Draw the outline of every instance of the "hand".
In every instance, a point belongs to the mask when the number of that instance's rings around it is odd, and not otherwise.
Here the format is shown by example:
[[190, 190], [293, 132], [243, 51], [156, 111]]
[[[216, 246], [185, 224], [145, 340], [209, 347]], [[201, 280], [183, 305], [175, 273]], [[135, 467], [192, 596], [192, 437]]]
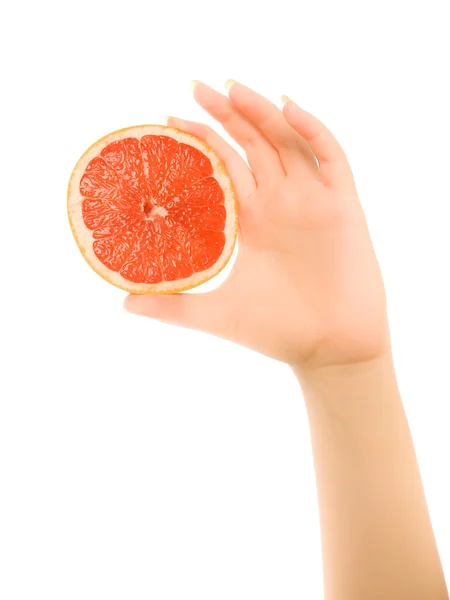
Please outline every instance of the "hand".
[[268, 100], [240, 83], [232, 82], [228, 98], [198, 81], [194, 89], [195, 101], [217, 120], [246, 153], [249, 166], [239, 154], [213, 130], [206, 125], [170, 117], [168, 123], [202, 139], [214, 149], [224, 162], [235, 186], [239, 204], [239, 232], [237, 260], [228, 279], [213, 292], [164, 296], [128, 296], [125, 302], [126, 310], [174, 324], [197, 329], [231, 340], [296, 367], [305, 369], [357, 363], [379, 357], [390, 350], [383, 283], [350, 167], [343, 150], [330, 132], [320, 121], [287, 99], [281, 111]]

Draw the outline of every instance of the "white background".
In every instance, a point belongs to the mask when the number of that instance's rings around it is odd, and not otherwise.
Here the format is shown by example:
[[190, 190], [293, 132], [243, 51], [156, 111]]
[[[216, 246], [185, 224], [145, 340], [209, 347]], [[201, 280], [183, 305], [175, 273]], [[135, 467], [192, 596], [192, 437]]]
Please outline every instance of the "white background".
[[1, 292], [0, 513], [0, 596], [3, 600], [230, 599], [286, 600], [322, 598], [319, 525], [308, 427], [300, 388], [287, 367], [229, 343], [129, 315], [122, 310], [123, 293], [101, 280], [84, 262], [71, 236], [66, 214], [66, 186], [73, 166], [87, 147], [104, 134], [127, 125], [161, 122], [165, 113], [212, 123], [190, 97], [189, 79], [201, 79], [222, 91], [226, 78], [238, 79], [277, 102], [283, 92], [323, 120], [337, 136], [349, 156], [385, 278], [398, 379], [413, 433], [444, 569], [450, 579], [450, 421], [449, 222], [450, 182], [448, 63], [450, 48], [444, 2], [285, 2], [128, 2], [10, 2], [2, 9], [1, 212]]

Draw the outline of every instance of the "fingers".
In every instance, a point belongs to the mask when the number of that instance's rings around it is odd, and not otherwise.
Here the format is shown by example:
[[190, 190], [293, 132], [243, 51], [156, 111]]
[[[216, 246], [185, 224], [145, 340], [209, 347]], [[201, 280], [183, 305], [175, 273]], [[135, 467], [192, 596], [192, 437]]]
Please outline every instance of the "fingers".
[[247, 119], [234, 105], [229, 98], [217, 92], [202, 82], [195, 82], [195, 86], [193, 91], [195, 99], [200, 106], [222, 125], [232, 138], [243, 148], [246, 153], [249, 164], [255, 176], [257, 183], [263, 185], [268, 184], [273, 185], [273, 183], [285, 177], [285, 172], [278, 151], [256, 126]]
[[325, 185], [333, 186], [348, 182], [353, 179], [351, 169], [344, 152], [341, 146], [329, 130], [317, 118], [303, 110], [291, 100], [283, 95], [284, 106], [283, 107], [283, 114], [287, 122], [291, 127], [307, 141], [312, 151], [318, 160], [321, 179]]
[[282, 174], [319, 177], [325, 185], [334, 186], [354, 181], [349, 163], [342, 148], [329, 130], [317, 118], [301, 109], [286, 97], [282, 112], [267, 99], [242, 84], [228, 80], [229, 99], [201, 82], [196, 82], [194, 89], [194, 96], [197, 102], [222, 125], [228, 132], [245, 150], [250, 164], [258, 183], [272, 182], [283, 177]]
[[235, 106], [259, 129], [278, 151], [285, 170], [288, 175], [306, 174], [318, 176], [318, 166], [314, 155], [305, 139], [295, 131], [287, 122], [279, 108], [267, 99], [249, 88], [230, 79], [227, 83], [230, 98]]
[[199, 123], [173, 117], [168, 117], [167, 124], [191, 134], [201, 139], [211, 147], [218, 155], [222, 159], [234, 185], [238, 198], [240, 202], [249, 196], [256, 188], [255, 178], [245, 161], [234, 148], [228, 144], [225, 140], [212, 129], [206, 125]]
[[229, 325], [225, 303], [221, 301], [220, 291], [216, 290], [206, 293], [190, 293], [167, 295], [130, 295], [125, 298], [124, 309], [131, 313], [156, 319], [166, 323], [198, 330], [224, 338], [228, 338], [232, 329]]

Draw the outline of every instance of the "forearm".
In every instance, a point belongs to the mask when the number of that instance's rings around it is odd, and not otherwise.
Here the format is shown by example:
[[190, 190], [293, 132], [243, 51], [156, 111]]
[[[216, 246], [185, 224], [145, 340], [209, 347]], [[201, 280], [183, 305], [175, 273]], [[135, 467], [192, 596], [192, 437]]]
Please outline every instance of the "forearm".
[[391, 359], [386, 358], [346, 369], [329, 370], [306, 375], [296, 371], [304, 394], [310, 425], [318, 493], [322, 538], [325, 596], [326, 600], [446, 600], [448, 596], [428, 512], [412, 440], [397, 385]]

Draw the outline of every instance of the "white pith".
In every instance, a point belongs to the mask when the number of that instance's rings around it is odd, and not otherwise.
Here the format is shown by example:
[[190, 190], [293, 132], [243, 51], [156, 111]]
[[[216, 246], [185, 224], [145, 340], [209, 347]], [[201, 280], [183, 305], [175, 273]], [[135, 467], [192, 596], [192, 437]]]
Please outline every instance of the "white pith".
[[[156, 293], [167, 293], [191, 288], [213, 277], [225, 266], [232, 254], [236, 238], [237, 224], [236, 203], [233, 185], [220, 159], [207, 145], [197, 138], [189, 134], [174, 128], [157, 125], [144, 125], [129, 128], [112, 133], [106, 136], [93, 145], [80, 159], [74, 169], [70, 180], [68, 192], [68, 211], [70, 223], [79, 247], [87, 261], [98, 274], [118, 287], [135, 294]], [[82, 205], [83, 197], [80, 193], [79, 188], [80, 181], [89, 162], [95, 157], [111, 142], [129, 137], [135, 137], [139, 139], [145, 135], [168, 135], [180, 142], [188, 144], [198, 149], [210, 159], [213, 169], [213, 177], [217, 180], [225, 195], [224, 205], [226, 210], [226, 218], [224, 231], [226, 240], [224, 248], [218, 260], [210, 268], [193, 274], [187, 278], [150, 284], [134, 283], [124, 278], [117, 272], [111, 270], [98, 259], [93, 250], [93, 232], [86, 227], [82, 215]]]

